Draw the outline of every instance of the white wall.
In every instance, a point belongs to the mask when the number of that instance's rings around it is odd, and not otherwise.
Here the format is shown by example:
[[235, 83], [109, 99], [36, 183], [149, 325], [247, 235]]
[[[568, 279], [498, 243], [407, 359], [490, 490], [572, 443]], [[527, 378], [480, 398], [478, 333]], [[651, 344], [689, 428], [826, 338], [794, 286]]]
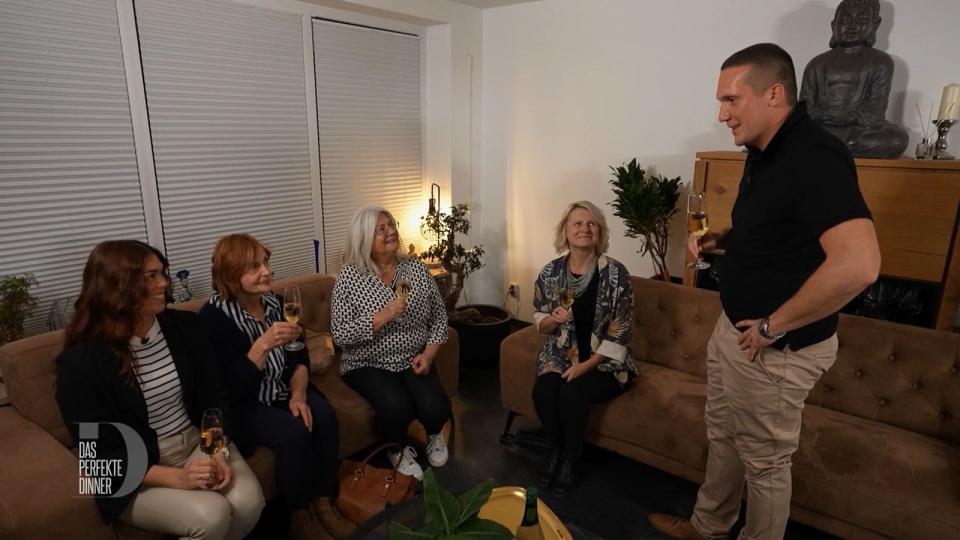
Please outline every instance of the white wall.
[[[828, 49], [831, 17], [838, 2], [779, 0], [727, 0], [664, 2], [629, 0], [545, 0], [484, 11], [483, 34], [482, 154], [480, 205], [486, 212], [481, 236], [489, 251], [486, 275], [478, 277], [478, 299], [500, 303], [507, 282], [520, 282], [523, 319], [531, 319], [531, 288], [540, 267], [553, 257], [551, 232], [565, 203], [586, 198], [605, 208], [611, 231], [611, 255], [625, 263], [634, 275], [651, 276], [652, 265], [635, 253], [639, 241], [624, 238], [622, 223], [610, 213], [609, 166], [638, 157], [642, 165], [655, 167], [659, 173], [691, 181], [696, 151], [736, 149], [728, 132], [716, 121], [717, 107], [714, 96], [719, 66], [728, 55], [752, 43], [772, 40], [791, 52], [799, 75], [810, 58]], [[955, 0], [927, 0], [920, 4], [904, 0], [894, 3], [883, 1], [877, 47], [895, 57], [896, 71], [888, 118], [911, 131], [911, 153], [921, 129], [912, 103], [928, 112], [931, 101], [937, 107], [943, 85], [960, 81], [960, 36], [955, 27], [960, 18], [960, 3]], [[675, 220], [668, 263], [673, 274], [682, 270], [683, 220]], [[960, 152], [960, 136], [953, 132], [950, 144], [955, 153]]]

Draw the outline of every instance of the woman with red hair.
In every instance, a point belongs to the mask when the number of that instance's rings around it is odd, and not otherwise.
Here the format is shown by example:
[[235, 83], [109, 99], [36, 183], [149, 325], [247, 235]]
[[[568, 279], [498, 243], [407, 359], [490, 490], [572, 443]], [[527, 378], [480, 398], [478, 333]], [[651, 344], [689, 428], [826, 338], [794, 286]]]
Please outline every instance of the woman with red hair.
[[250, 234], [232, 234], [217, 240], [212, 257], [212, 277], [216, 292], [199, 312], [214, 346], [221, 368], [227, 375], [231, 406], [240, 425], [236, 431], [238, 445], [244, 452], [258, 444], [270, 447], [276, 454], [276, 485], [290, 513], [290, 537], [298, 539], [343, 539], [353, 531], [353, 525], [341, 517], [331, 502], [335, 488], [340, 444], [336, 414], [323, 395], [309, 384], [309, 358], [306, 346], [294, 351], [285, 350], [284, 345], [300, 338], [301, 328], [284, 320], [282, 310], [283, 300], [272, 292], [271, 251]]
[[[101, 463], [120, 463], [119, 470], [106, 470], [112, 488], [96, 497], [97, 507], [106, 523], [119, 518], [140, 528], [186, 538], [242, 538], [254, 528], [265, 502], [258, 480], [233, 444], [209, 458], [201, 452], [199, 427], [205, 409], [221, 409], [226, 436], [232, 434], [230, 410], [211, 349], [196, 314], [167, 308], [169, 281], [165, 256], [148, 244], [133, 240], [103, 241], [93, 249], [84, 268], [82, 289], [65, 336], [65, 347], [58, 360], [56, 397], [65, 424], [82, 450], [80, 458]], [[97, 423], [92, 439], [80, 425]]]

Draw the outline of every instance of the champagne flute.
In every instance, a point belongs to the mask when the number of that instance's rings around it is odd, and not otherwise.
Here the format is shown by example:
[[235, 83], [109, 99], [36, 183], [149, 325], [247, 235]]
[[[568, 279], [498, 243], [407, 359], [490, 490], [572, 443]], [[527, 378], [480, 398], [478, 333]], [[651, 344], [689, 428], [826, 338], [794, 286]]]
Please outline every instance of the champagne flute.
[[225, 445], [225, 440], [223, 430], [222, 410], [215, 408], [204, 410], [201, 423], [200, 444], [201, 451], [209, 457], [211, 457], [221, 450]]
[[[688, 231], [699, 241], [709, 230], [706, 207], [705, 193], [701, 192], [691, 192], [688, 196], [687, 204], [688, 226]], [[697, 260], [688, 266], [700, 270], [707, 269], [711, 267], [710, 263], [703, 260], [698, 253]]]
[[[558, 291], [558, 298], [559, 302], [562, 306], [568, 310], [570, 310], [572, 305], [575, 300], [575, 292], [572, 288], [566, 287], [561, 287]], [[569, 319], [564, 325], [570, 325], [572, 320], [573, 319]]]
[[[298, 324], [302, 313], [302, 305], [299, 287], [288, 287], [284, 289], [284, 300], [283, 311], [285, 320], [292, 324]], [[300, 341], [294, 340], [284, 345], [284, 350], [292, 352], [302, 350], [305, 345]]]
[[573, 289], [569, 288], [560, 288], [558, 292], [558, 296], [559, 302], [564, 308], [569, 309], [574, 302], [575, 298], [575, 294]]
[[[397, 297], [405, 302], [412, 292], [412, 287], [409, 281], [405, 278], [401, 278], [397, 280], [396, 289], [396, 293]], [[405, 316], [401, 315], [394, 320], [401, 322], [405, 320]]]

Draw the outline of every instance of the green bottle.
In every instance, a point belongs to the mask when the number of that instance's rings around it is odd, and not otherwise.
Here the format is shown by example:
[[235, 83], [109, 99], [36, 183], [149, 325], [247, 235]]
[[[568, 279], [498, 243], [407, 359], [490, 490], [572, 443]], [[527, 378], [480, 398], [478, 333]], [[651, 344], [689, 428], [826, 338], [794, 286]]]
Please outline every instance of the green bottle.
[[519, 540], [543, 540], [544, 538], [539, 522], [538, 515], [538, 490], [534, 487], [528, 487], [526, 490], [526, 497], [525, 508], [521, 524], [515, 536]]

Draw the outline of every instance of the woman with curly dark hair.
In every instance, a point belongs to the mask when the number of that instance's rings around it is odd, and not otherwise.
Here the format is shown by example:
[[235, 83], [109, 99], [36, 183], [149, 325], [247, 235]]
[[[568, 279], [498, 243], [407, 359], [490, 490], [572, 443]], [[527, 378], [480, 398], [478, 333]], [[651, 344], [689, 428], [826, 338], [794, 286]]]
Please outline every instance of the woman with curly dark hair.
[[[106, 523], [119, 518], [140, 528], [186, 538], [241, 538], [252, 530], [265, 503], [258, 480], [232, 444], [208, 458], [201, 452], [199, 427], [205, 409], [221, 409], [227, 437], [231, 431], [227, 401], [211, 349], [196, 314], [165, 308], [169, 298], [166, 259], [159, 251], [145, 243], [133, 240], [118, 240], [99, 243], [89, 255], [84, 271], [82, 289], [65, 336], [65, 347], [58, 360], [56, 396], [62, 416], [76, 443], [81, 441], [79, 423], [100, 423], [95, 440], [96, 460], [120, 460], [119, 475], [112, 477], [112, 491], [96, 496], [97, 507]], [[143, 447], [130, 443], [118, 429], [104, 423], [126, 426], [142, 439]], [[142, 477], [130, 479], [123, 476], [137, 473], [138, 461], [147, 461]], [[138, 487], [125, 495], [122, 488], [132, 482]]]

